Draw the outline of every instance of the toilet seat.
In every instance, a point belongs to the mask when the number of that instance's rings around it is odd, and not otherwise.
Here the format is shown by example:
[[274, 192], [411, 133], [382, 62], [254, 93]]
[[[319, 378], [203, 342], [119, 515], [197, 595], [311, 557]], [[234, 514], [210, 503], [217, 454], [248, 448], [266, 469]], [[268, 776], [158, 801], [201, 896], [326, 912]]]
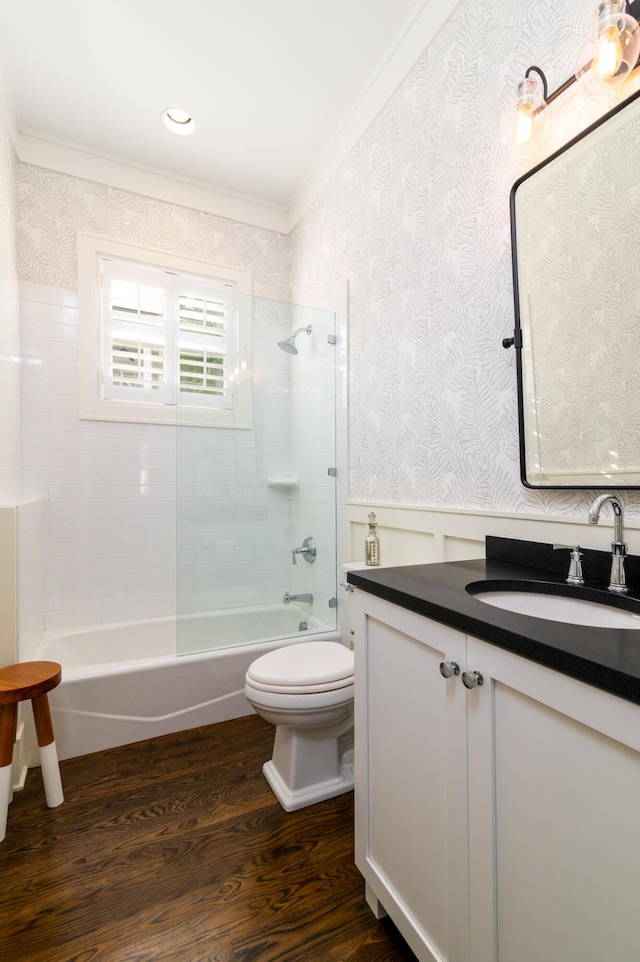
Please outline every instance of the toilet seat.
[[354, 653], [338, 642], [306, 642], [285, 647], [265, 654], [252, 663], [246, 674], [246, 682], [253, 690], [290, 695], [301, 695], [333, 691], [353, 686], [354, 680]]

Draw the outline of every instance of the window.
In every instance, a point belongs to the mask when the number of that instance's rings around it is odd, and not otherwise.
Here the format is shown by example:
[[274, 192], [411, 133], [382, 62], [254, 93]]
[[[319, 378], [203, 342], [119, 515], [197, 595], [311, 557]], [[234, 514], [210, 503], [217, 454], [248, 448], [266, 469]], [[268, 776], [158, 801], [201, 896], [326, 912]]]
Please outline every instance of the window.
[[167, 423], [197, 423], [230, 427], [250, 427], [251, 407], [249, 375], [248, 272], [213, 267], [184, 257], [173, 257], [82, 235], [80, 246], [81, 417]]

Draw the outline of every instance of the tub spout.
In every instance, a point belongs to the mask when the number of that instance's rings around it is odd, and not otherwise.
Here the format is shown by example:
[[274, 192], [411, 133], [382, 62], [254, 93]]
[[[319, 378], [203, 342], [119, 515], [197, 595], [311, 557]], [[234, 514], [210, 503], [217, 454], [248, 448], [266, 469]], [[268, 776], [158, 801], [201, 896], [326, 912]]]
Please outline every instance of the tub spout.
[[283, 603], [288, 604], [293, 601], [299, 601], [304, 603], [313, 604], [313, 594], [309, 593], [297, 594], [290, 594], [289, 592], [285, 592], [283, 596]]

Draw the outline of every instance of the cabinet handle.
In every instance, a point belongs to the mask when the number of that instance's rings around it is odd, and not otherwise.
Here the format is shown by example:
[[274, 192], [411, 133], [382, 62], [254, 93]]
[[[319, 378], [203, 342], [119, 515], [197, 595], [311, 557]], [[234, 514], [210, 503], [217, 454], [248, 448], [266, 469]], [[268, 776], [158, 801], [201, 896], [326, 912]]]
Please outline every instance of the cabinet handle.
[[444, 678], [449, 678], [453, 675], [457, 676], [460, 672], [460, 668], [458, 664], [454, 661], [444, 661], [440, 663], [439, 669], [441, 674]]
[[483, 684], [483, 677], [481, 673], [477, 671], [470, 672], [465, 670], [462, 675], [462, 682], [467, 689], [472, 689]]

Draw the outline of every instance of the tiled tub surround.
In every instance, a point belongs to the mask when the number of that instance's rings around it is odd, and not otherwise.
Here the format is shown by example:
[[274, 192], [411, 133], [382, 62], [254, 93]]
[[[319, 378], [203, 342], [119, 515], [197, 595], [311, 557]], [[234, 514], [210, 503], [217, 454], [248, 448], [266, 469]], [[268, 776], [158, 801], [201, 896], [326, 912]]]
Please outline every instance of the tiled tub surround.
[[486, 560], [477, 560], [351, 571], [346, 580], [368, 592], [402, 607], [501, 647], [625, 699], [640, 704], [640, 639], [637, 630], [603, 628], [570, 624], [544, 619], [544, 599], [540, 601], [540, 617], [533, 617], [495, 608], [476, 599], [466, 590], [467, 585], [483, 581], [542, 583], [546, 592], [570, 595], [624, 605], [625, 597], [640, 603], [640, 557], [627, 557], [628, 580], [632, 590], [621, 599], [607, 591], [611, 556], [601, 551], [584, 550], [585, 587], [573, 589], [566, 584], [569, 550], [555, 551], [551, 545], [487, 537]]
[[77, 294], [72, 290], [22, 283], [23, 428], [23, 474], [26, 493], [47, 500], [45, 534], [47, 629], [172, 614], [175, 610], [175, 429], [168, 426], [81, 421], [78, 416], [78, 321]]
[[[289, 335], [287, 313], [253, 320], [254, 430], [242, 431], [80, 420], [78, 416], [77, 346], [78, 342], [77, 297], [73, 291], [23, 282], [22, 288], [24, 492], [46, 500], [46, 628], [51, 629], [173, 615], [176, 611], [176, 513], [180, 514], [183, 569], [178, 579], [183, 595], [202, 607], [271, 601], [288, 590], [310, 590], [291, 582], [291, 547], [297, 537], [313, 533], [317, 540], [330, 531], [334, 481], [326, 478], [326, 469], [334, 459], [323, 453], [324, 475], [317, 490], [300, 489], [293, 509], [281, 489], [268, 487], [267, 478], [289, 476], [292, 471], [289, 408], [289, 376], [293, 359], [277, 349], [277, 341]], [[332, 380], [319, 399], [316, 386], [308, 386], [303, 411], [316, 405], [316, 420], [308, 422], [311, 441], [331, 419], [326, 405], [334, 405]], [[331, 591], [325, 576], [320, 594], [326, 598]], [[248, 585], [246, 574], [248, 566], [258, 574]], [[241, 528], [228, 505], [232, 496]], [[323, 357], [334, 358], [325, 341]]]

